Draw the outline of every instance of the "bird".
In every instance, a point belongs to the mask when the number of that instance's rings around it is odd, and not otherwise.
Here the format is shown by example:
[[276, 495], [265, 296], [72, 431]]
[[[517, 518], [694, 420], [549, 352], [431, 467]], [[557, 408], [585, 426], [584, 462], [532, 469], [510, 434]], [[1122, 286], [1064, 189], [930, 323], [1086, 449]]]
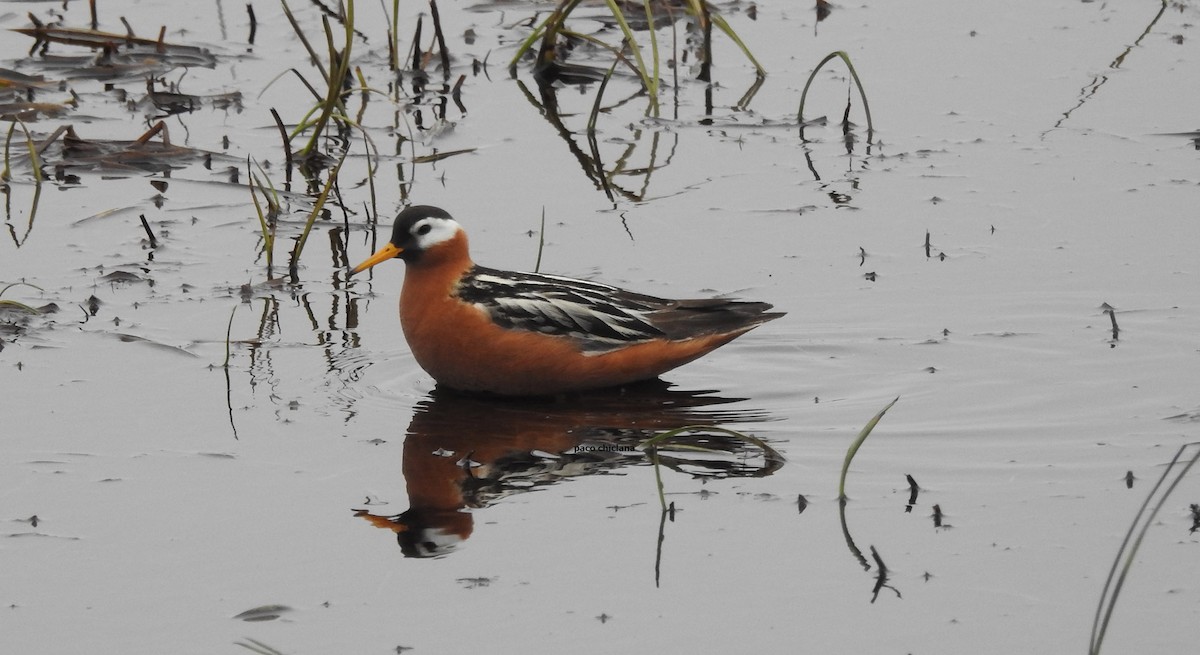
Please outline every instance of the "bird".
[[626, 385], [653, 378], [700, 357], [784, 313], [771, 311], [772, 304], [719, 298], [673, 300], [633, 292], [596, 282], [546, 274], [504, 271], [477, 265], [471, 259], [466, 231], [447, 211], [426, 204], [404, 208], [397, 216], [389, 242], [349, 272], [348, 277], [396, 257], [406, 264], [399, 306], [401, 326], [416, 362], [442, 387], [463, 392], [502, 396], [553, 396]]

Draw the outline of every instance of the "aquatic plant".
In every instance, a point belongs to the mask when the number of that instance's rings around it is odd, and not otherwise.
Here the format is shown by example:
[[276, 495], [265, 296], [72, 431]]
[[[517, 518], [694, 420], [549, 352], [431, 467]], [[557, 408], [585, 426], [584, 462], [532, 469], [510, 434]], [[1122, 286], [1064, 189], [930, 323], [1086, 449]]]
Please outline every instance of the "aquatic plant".
[[[289, 184], [291, 163], [298, 162], [308, 181], [309, 192], [315, 196], [313, 206], [291, 252], [288, 271], [292, 282], [297, 284], [299, 259], [312, 228], [337, 183], [338, 175], [351, 147], [349, 133], [355, 129], [362, 135], [366, 156], [372, 213], [377, 216], [374, 178], [376, 169], [373, 159], [378, 157], [378, 150], [360, 121], [350, 117], [344, 101], [353, 91], [361, 91], [365, 96], [375, 91], [368, 86], [360, 69], [352, 75], [351, 61], [352, 47], [356, 32], [353, 0], [339, 1], [336, 19], [343, 26], [342, 48], [337, 47], [329, 16], [322, 16], [322, 26], [326, 44], [326, 57], [322, 59], [297, 21], [286, 0], [281, 0], [284, 13], [325, 84], [324, 90], [320, 91], [295, 69], [291, 69], [314, 97], [314, 103], [294, 128], [288, 133], [277, 111], [271, 112], [280, 130], [288, 166]], [[254, 185], [267, 196], [260, 180], [252, 179], [252, 195], [268, 255], [268, 271], [271, 270], [275, 222], [270, 220], [273, 211], [278, 212], [278, 204], [269, 204], [265, 216], [254, 194]], [[322, 152], [318, 147], [326, 138], [331, 125], [337, 128], [337, 136], [333, 141], [339, 145], [333, 155]], [[301, 148], [293, 152], [290, 142], [306, 132], [309, 138]], [[329, 171], [323, 183], [318, 178], [318, 172], [328, 167]], [[356, 78], [359, 86], [353, 85]]]
[[[1102, 590], [1093, 621], [1089, 642], [1089, 655], [1099, 655], [1119, 596], [1134, 563], [1138, 551], [1149, 529], [1155, 522], [1156, 516], [1177, 486], [1200, 458], [1200, 442], [1192, 442], [1180, 447], [1146, 497], [1133, 519], [1117, 552]], [[1147, 509], [1188, 448], [1196, 451], [1184, 464], [1147, 514]]]
[[809, 89], [816, 75], [827, 62], [839, 57], [845, 64], [859, 92], [862, 99], [868, 127], [868, 142], [872, 138], [874, 130], [868, 99], [858, 74], [847, 53], [843, 51], [835, 51], [822, 59], [809, 75], [802, 92], [797, 115], [797, 119], [802, 133], [804, 128], [804, 110]]
[[[535, 76], [548, 81], [560, 78], [600, 79], [598, 73], [585, 68], [565, 66], [559, 57], [559, 37], [564, 36], [592, 44], [613, 54], [614, 63], [623, 63], [638, 77], [648, 97], [651, 112], [657, 116], [660, 72], [660, 56], [656, 29], [660, 18], [654, 14], [656, 9], [667, 15], [667, 19], [673, 23], [675, 19], [675, 10], [671, 2], [643, 0], [644, 16], [636, 16], [637, 21], [644, 20], [649, 36], [649, 66], [642, 46], [634, 35], [634, 17], [628, 15], [617, 0], [605, 0], [605, 5], [624, 38], [619, 45], [612, 45], [592, 36], [572, 31], [567, 26], [566, 21], [581, 4], [581, 0], [561, 0], [553, 12], [534, 29], [518, 48], [509, 65], [510, 72], [514, 74], [518, 62], [540, 41], [540, 45], [534, 67]], [[701, 60], [701, 69], [697, 77], [703, 81], [710, 81], [712, 25], [715, 25], [735, 43], [755, 68], [759, 79], [767, 74], [743, 41], [722, 16], [703, 0], [684, 0], [681, 4], [685, 14], [692, 16], [703, 33]], [[628, 50], [634, 61], [629, 61], [626, 56]]]
[[900, 399], [897, 397], [882, 409], [865, 425], [847, 450], [844, 460], [839, 482], [838, 499], [843, 505], [847, 499], [845, 491], [845, 484], [850, 464], [863, 443], [885, 414]]
[[35, 314], [41, 314], [41, 311], [33, 307], [18, 301], [1, 298], [5, 293], [14, 286], [27, 286], [42, 291], [40, 287], [23, 282], [15, 282], [7, 285], [0, 289], [0, 307], [9, 307]]
[[34, 192], [29, 211], [29, 215], [24, 238], [18, 240], [14, 231], [12, 234], [13, 240], [19, 248], [32, 230], [40, 200], [43, 178], [38, 150], [33, 141], [32, 137], [24, 123], [19, 118], [13, 120], [6, 138], [3, 159], [3, 169], [0, 173], [0, 182], [6, 184], [12, 179], [11, 160], [11, 144], [15, 129], [18, 125], [24, 133], [27, 151], [34, 181]]
[[[281, 212], [281, 204], [278, 193], [273, 183], [261, 166], [247, 157], [247, 183], [259, 223], [261, 236], [264, 245], [263, 250], [265, 254], [268, 279], [273, 276], [274, 246], [278, 218]], [[267, 189], [251, 167], [252, 163], [256, 166], [269, 186], [269, 194]], [[267, 210], [265, 214], [259, 201], [257, 191], [262, 194], [267, 205]]]
[[308, 141], [297, 153], [297, 157], [307, 170], [313, 170], [314, 159], [319, 155], [318, 146], [331, 120], [346, 130], [351, 122], [344, 102], [345, 94], [349, 93], [350, 65], [354, 35], [354, 1], [350, 0], [338, 3], [338, 18], [344, 29], [343, 46], [340, 50], [336, 47], [333, 29], [327, 16], [322, 16], [328, 63], [319, 55], [292, 12], [286, 0], [281, 0], [283, 11], [294, 32], [309, 55], [310, 62], [316, 67], [325, 83], [324, 93], [320, 92], [297, 71], [296, 74], [317, 100], [289, 135], [288, 141], [305, 132], [310, 132]]
[[344, 162], [344, 155], [328, 174], [326, 182], [314, 203], [300, 235], [294, 244], [289, 263], [289, 275], [293, 284], [299, 283], [298, 268], [299, 260], [307, 239], [318, 216], [323, 209], [331, 190], [336, 184], [340, 170]]

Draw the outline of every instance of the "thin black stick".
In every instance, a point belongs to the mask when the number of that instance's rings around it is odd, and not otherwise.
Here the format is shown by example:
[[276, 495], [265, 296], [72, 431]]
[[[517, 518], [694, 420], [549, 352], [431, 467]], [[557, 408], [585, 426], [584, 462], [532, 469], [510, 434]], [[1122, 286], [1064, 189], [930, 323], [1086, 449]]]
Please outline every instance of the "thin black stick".
[[1109, 315], [1112, 326], [1112, 340], [1115, 341], [1119, 339], [1119, 329], [1115, 317], [1115, 309], [1106, 303], [1104, 312]]
[[910, 493], [909, 499], [905, 509], [906, 513], [911, 511], [917, 500], [919, 492], [919, 487], [914, 478], [910, 474], [906, 474], [906, 479], [909, 485]]
[[250, 30], [248, 40], [248, 44], [254, 45], [257, 28], [257, 22], [254, 10], [253, 5], [248, 3], [247, 8], [250, 24]]
[[158, 244], [155, 236], [150, 227], [143, 213], [139, 217], [142, 225], [148, 237], [152, 249], [157, 248]]

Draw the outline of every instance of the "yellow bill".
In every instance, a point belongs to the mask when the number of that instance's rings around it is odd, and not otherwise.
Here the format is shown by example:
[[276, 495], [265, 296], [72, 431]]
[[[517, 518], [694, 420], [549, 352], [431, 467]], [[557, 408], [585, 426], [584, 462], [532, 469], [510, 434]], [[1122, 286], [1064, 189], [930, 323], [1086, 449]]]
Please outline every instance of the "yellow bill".
[[389, 259], [397, 257], [402, 251], [402, 249], [389, 242], [370, 257], [355, 267], [350, 272], [351, 276]]

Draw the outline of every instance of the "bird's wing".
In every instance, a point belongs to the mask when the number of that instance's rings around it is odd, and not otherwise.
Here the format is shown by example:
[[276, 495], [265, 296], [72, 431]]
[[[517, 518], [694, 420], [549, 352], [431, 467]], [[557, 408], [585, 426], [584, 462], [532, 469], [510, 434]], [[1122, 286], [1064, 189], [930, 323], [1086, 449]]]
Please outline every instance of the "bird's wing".
[[482, 308], [496, 324], [504, 328], [530, 331], [572, 338], [583, 351], [597, 354], [665, 336], [664, 332], [649, 322], [650, 315], [670, 308], [676, 302], [624, 291], [612, 286], [576, 279], [540, 274], [502, 271], [476, 266], [460, 283], [456, 292], [462, 300]]

